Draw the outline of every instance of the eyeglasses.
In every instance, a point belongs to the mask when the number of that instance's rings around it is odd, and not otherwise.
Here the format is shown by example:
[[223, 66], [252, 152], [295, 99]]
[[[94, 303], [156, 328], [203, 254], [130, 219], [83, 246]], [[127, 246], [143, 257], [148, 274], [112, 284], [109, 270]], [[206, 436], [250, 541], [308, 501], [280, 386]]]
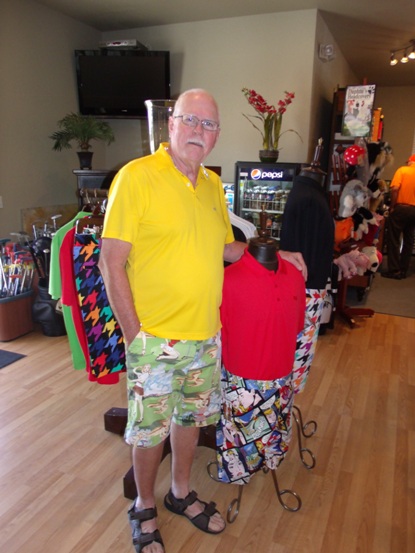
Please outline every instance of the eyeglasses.
[[175, 118], [181, 118], [183, 124], [190, 127], [196, 128], [200, 122], [203, 129], [210, 132], [216, 132], [219, 128], [219, 124], [218, 122], [206, 119], [201, 120], [197, 117], [193, 115], [189, 114], [179, 115], [173, 117]]

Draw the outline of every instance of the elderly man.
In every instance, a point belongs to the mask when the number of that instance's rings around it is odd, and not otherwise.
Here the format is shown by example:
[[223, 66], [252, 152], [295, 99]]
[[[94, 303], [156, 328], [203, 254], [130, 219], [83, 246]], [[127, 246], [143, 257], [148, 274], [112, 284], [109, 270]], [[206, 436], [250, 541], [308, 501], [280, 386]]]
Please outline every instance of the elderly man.
[[[162, 143], [155, 154], [129, 162], [117, 175], [111, 188], [104, 225], [100, 265], [109, 299], [123, 332], [127, 353], [128, 418], [125, 439], [132, 447], [134, 474], [138, 496], [128, 512], [136, 552], [159, 553], [165, 551], [157, 523], [154, 488], [165, 439], [170, 436], [172, 452], [172, 487], [163, 500], [166, 508], [189, 519], [199, 529], [214, 535], [224, 530], [225, 522], [213, 503], [204, 503], [190, 487], [190, 475], [200, 427], [216, 423], [220, 412], [220, 375], [221, 351], [219, 310], [223, 280], [223, 260], [233, 262], [239, 259], [247, 245], [234, 240], [225, 201], [222, 184], [218, 176], [201, 165], [217, 142], [220, 131], [218, 107], [213, 97], [203, 89], [192, 89], [181, 94], [169, 122], [169, 143]], [[298, 270], [306, 272], [301, 254], [286, 254]]]

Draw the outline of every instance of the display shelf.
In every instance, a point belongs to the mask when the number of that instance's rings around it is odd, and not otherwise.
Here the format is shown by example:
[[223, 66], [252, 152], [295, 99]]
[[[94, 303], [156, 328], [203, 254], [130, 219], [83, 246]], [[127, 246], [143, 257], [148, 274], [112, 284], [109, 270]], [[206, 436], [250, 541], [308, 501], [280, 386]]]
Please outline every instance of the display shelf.
[[341, 134], [342, 122], [346, 89], [342, 88], [334, 92], [333, 103], [329, 147], [328, 168], [325, 186], [328, 191], [339, 189], [345, 183], [345, 168], [342, 162], [342, 154], [347, 147], [354, 143], [354, 138], [349, 136], [344, 136]]
[[80, 209], [85, 205], [84, 196], [79, 192], [84, 189], [93, 190], [108, 190], [116, 173], [114, 170], [73, 170], [74, 175], [77, 177], [78, 205]]

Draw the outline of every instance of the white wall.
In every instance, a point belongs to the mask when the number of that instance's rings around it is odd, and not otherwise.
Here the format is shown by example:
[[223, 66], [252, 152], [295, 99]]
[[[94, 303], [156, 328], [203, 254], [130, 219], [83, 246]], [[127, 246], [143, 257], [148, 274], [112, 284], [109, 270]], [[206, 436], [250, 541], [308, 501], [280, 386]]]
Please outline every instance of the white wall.
[[[100, 33], [76, 21], [29, 0], [2, 0], [0, 20], [0, 72], [1, 76], [0, 125], [1, 138], [0, 159], [0, 191], [4, 207], [0, 211], [0, 237], [10, 237], [10, 232], [22, 230], [21, 209], [48, 205], [76, 203], [76, 180], [72, 172], [78, 161], [74, 149], [60, 153], [52, 151], [53, 142], [49, 137], [56, 129], [56, 122], [69, 112], [77, 110], [76, 86], [74, 78], [73, 49], [92, 47], [99, 39]], [[104, 163], [104, 149], [96, 151], [98, 163]]]
[[[323, 137], [323, 146], [322, 167], [325, 171], [328, 166], [328, 159], [332, 112], [332, 105], [334, 92], [338, 87], [342, 87], [348, 85], [360, 84], [357, 80], [356, 75], [352, 72], [334, 38], [321, 15], [318, 12], [316, 22], [315, 44], [314, 51], [314, 76], [312, 86], [312, 102], [311, 113], [316, 115], [314, 123], [310, 128], [310, 144], [314, 148], [318, 139]], [[335, 53], [334, 58], [328, 61], [320, 59], [318, 54], [320, 45], [328, 45], [332, 45]]]
[[[136, 38], [151, 49], [168, 49], [171, 53], [172, 93], [174, 97], [187, 88], [202, 87], [211, 91], [217, 99], [221, 112], [222, 136], [207, 162], [222, 166], [223, 181], [233, 181], [235, 160], [257, 160], [261, 142], [260, 135], [241, 114], [254, 113], [241, 93], [243, 87], [253, 88], [260, 93], [271, 103], [275, 103], [284, 96], [284, 90], [295, 91], [296, 97], [284, 116], [283, 129], [293, 128], [301, 135], [302, 141], [293, 133], [286, 133], [281, 140], [280, 161], [310, 161], [317, 139], [322, 135], [328, 139], [333, 93], [336, 85], [358, 84], [327, 26], [316, 9], [292, 12], [253, 16], [128, 30], [104, 33], [106, 39]], [[147, 130], [145, 124], [137, 122], [135, 134], [129, 129], [129, 135], [135, 137], [130, 149], [128, 142], [123, 141], [123, 151], [135, 155], [137, 148], [137, 137], [143, 138], [143, 146], [149, 148], [145, 142]], [[334, 43], [336, 50], [335, 61], [326, 63], [318, 59], [318, 43]], [[111, 147], [107, 152], [107, 162], [115, 161], [115, 150]]]
[[[73, 49], [96, 48], [102, 38], [136, 38], [153, 49], [165, 49], [171, 52], [172, 95], [194, 86], [208, 88], [216, 97], [220, 106], [223, 131], [219, 141], [207, 163], [222, 166], [224, 181], [233, 181], [235, 160], [256, 160], [261, 146], [261, 136], [241, 114], [252, 112], [241, 91], [244, 86], [256, 89], [272, 104], [284, 96], [284, 90], [295, 91], [296, 97], [284, 117], [283, 129], [292, 128], [301, 134], [303, 143], [291, 132], [282, 138], [281, 161], [308, 161], [316, 139], [329, 122], [333, 90], [338, 85], [357, 84], [340, 52], [334, 62], [323, 64], [316, 57], [318, 43], [334, 40], [316, 10], [311, 10], [163, 26], [102, 34], [90, 27], [30, 0], [3, 0], [0, 21], [0, 122], [1, 143], [0, 154], [0, 194], [3, 198], [4, 209], [0, 209], [0, 238], [21, 229], [21, 208], [76, 203], [76, 180], [71, 171], [79, 166], [75, 150], [53, 152], [49, 135], [56, 130], [56, 122], [68, 112], [77, 110], [76, 86], [73, 53]], [[149, 152], [146, 120], [109, 120], [116, 134], [116, 142], [108, 147], [96, 142], [94, 146], [94, 168], [114, 169], [134, 158]]]
[[415, 93], [415, 87], [383, 87], [376, 90], [375, 102], [377, 107], [381, 107], [384, 114], [384, 140], [388, 141], [393, 149], [394, 157], [394, 163], [383, 170], [381, 177], [387, 180], [392, 178], [395, 171], [398, 167], [405, 164], [409, 156], [415, 152], [415, 107], [414, 103]]
[[[303, 142], [293, 133], [287, 133], [281, 140], [280, 161], [305, 161], [307, 157], [310, 114], [316, 10], [304, 11], [198, 22], [129, 30], [122, 33], [122, 38], [135, 38], [154, 49], [168, 49], [171, 54], [172, 93], [175, 98], [181, 91], [193, 87], [207, 88], [216, 98], [220, 108], [222, 129], [219, 142], [210, 156], [208, 163], [222, 166], [222, 176], [225, 181], [233, 180], [235, 160], [258, 160], [258, 151], [261, 147], [261, 136], [241, 114], [254, 113], [241, 92], [242, 87], [254, 88], [272, 104], [284, 97], [284, 90], [295, 91], [296, 97], [284, 116], [283, 129], [293, 128], [302, 135]], [[104, 33], [104, 38], [120, 38], [120, 32]], [[112, 162], [114, 151], [111, 146], [107, 151], [107, 161]]]

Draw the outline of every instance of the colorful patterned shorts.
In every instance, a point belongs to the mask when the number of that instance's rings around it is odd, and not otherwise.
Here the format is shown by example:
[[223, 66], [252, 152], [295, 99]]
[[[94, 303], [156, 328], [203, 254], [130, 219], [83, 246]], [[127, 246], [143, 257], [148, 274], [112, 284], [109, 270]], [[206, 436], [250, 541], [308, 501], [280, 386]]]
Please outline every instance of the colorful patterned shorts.
[[304, 329], [298, 334], [297, 339], [295, 358], [293, 370], [293, 384], [295, 393], [303, 392], [310, 370], [315, 353], [316, 348], [321, 315], [327, 291], [326, 289], [306, 289], [306, 308]]
[[216, 440], [217, 444], [218, 479], [225, 483], [246, 484], [254, 473], [263, 468], [275, 469], [285, 457], [291, 438], [291, 415], [294, 395], [292, 385], [291, 374], [284, 378], [271, 381], [252, 380], [246, 379], [230, 374], [223, 367], [222, 372], [222, 408], [220, 420], [217, 426]]
[[141, 331], [130, 345], [126, 353], [128, 404], [128, 420], [125, 432], [125, 439], [128, 444], [143, 448], [152, 447], [160, 443], [169, 435], [171, 420], [179, 425], [200, 427], [217, 423], [220, 411], [220, 370], [221, 348], [220, 332], [212, 338], [202, 341], [181, 341], [159, 338]]

